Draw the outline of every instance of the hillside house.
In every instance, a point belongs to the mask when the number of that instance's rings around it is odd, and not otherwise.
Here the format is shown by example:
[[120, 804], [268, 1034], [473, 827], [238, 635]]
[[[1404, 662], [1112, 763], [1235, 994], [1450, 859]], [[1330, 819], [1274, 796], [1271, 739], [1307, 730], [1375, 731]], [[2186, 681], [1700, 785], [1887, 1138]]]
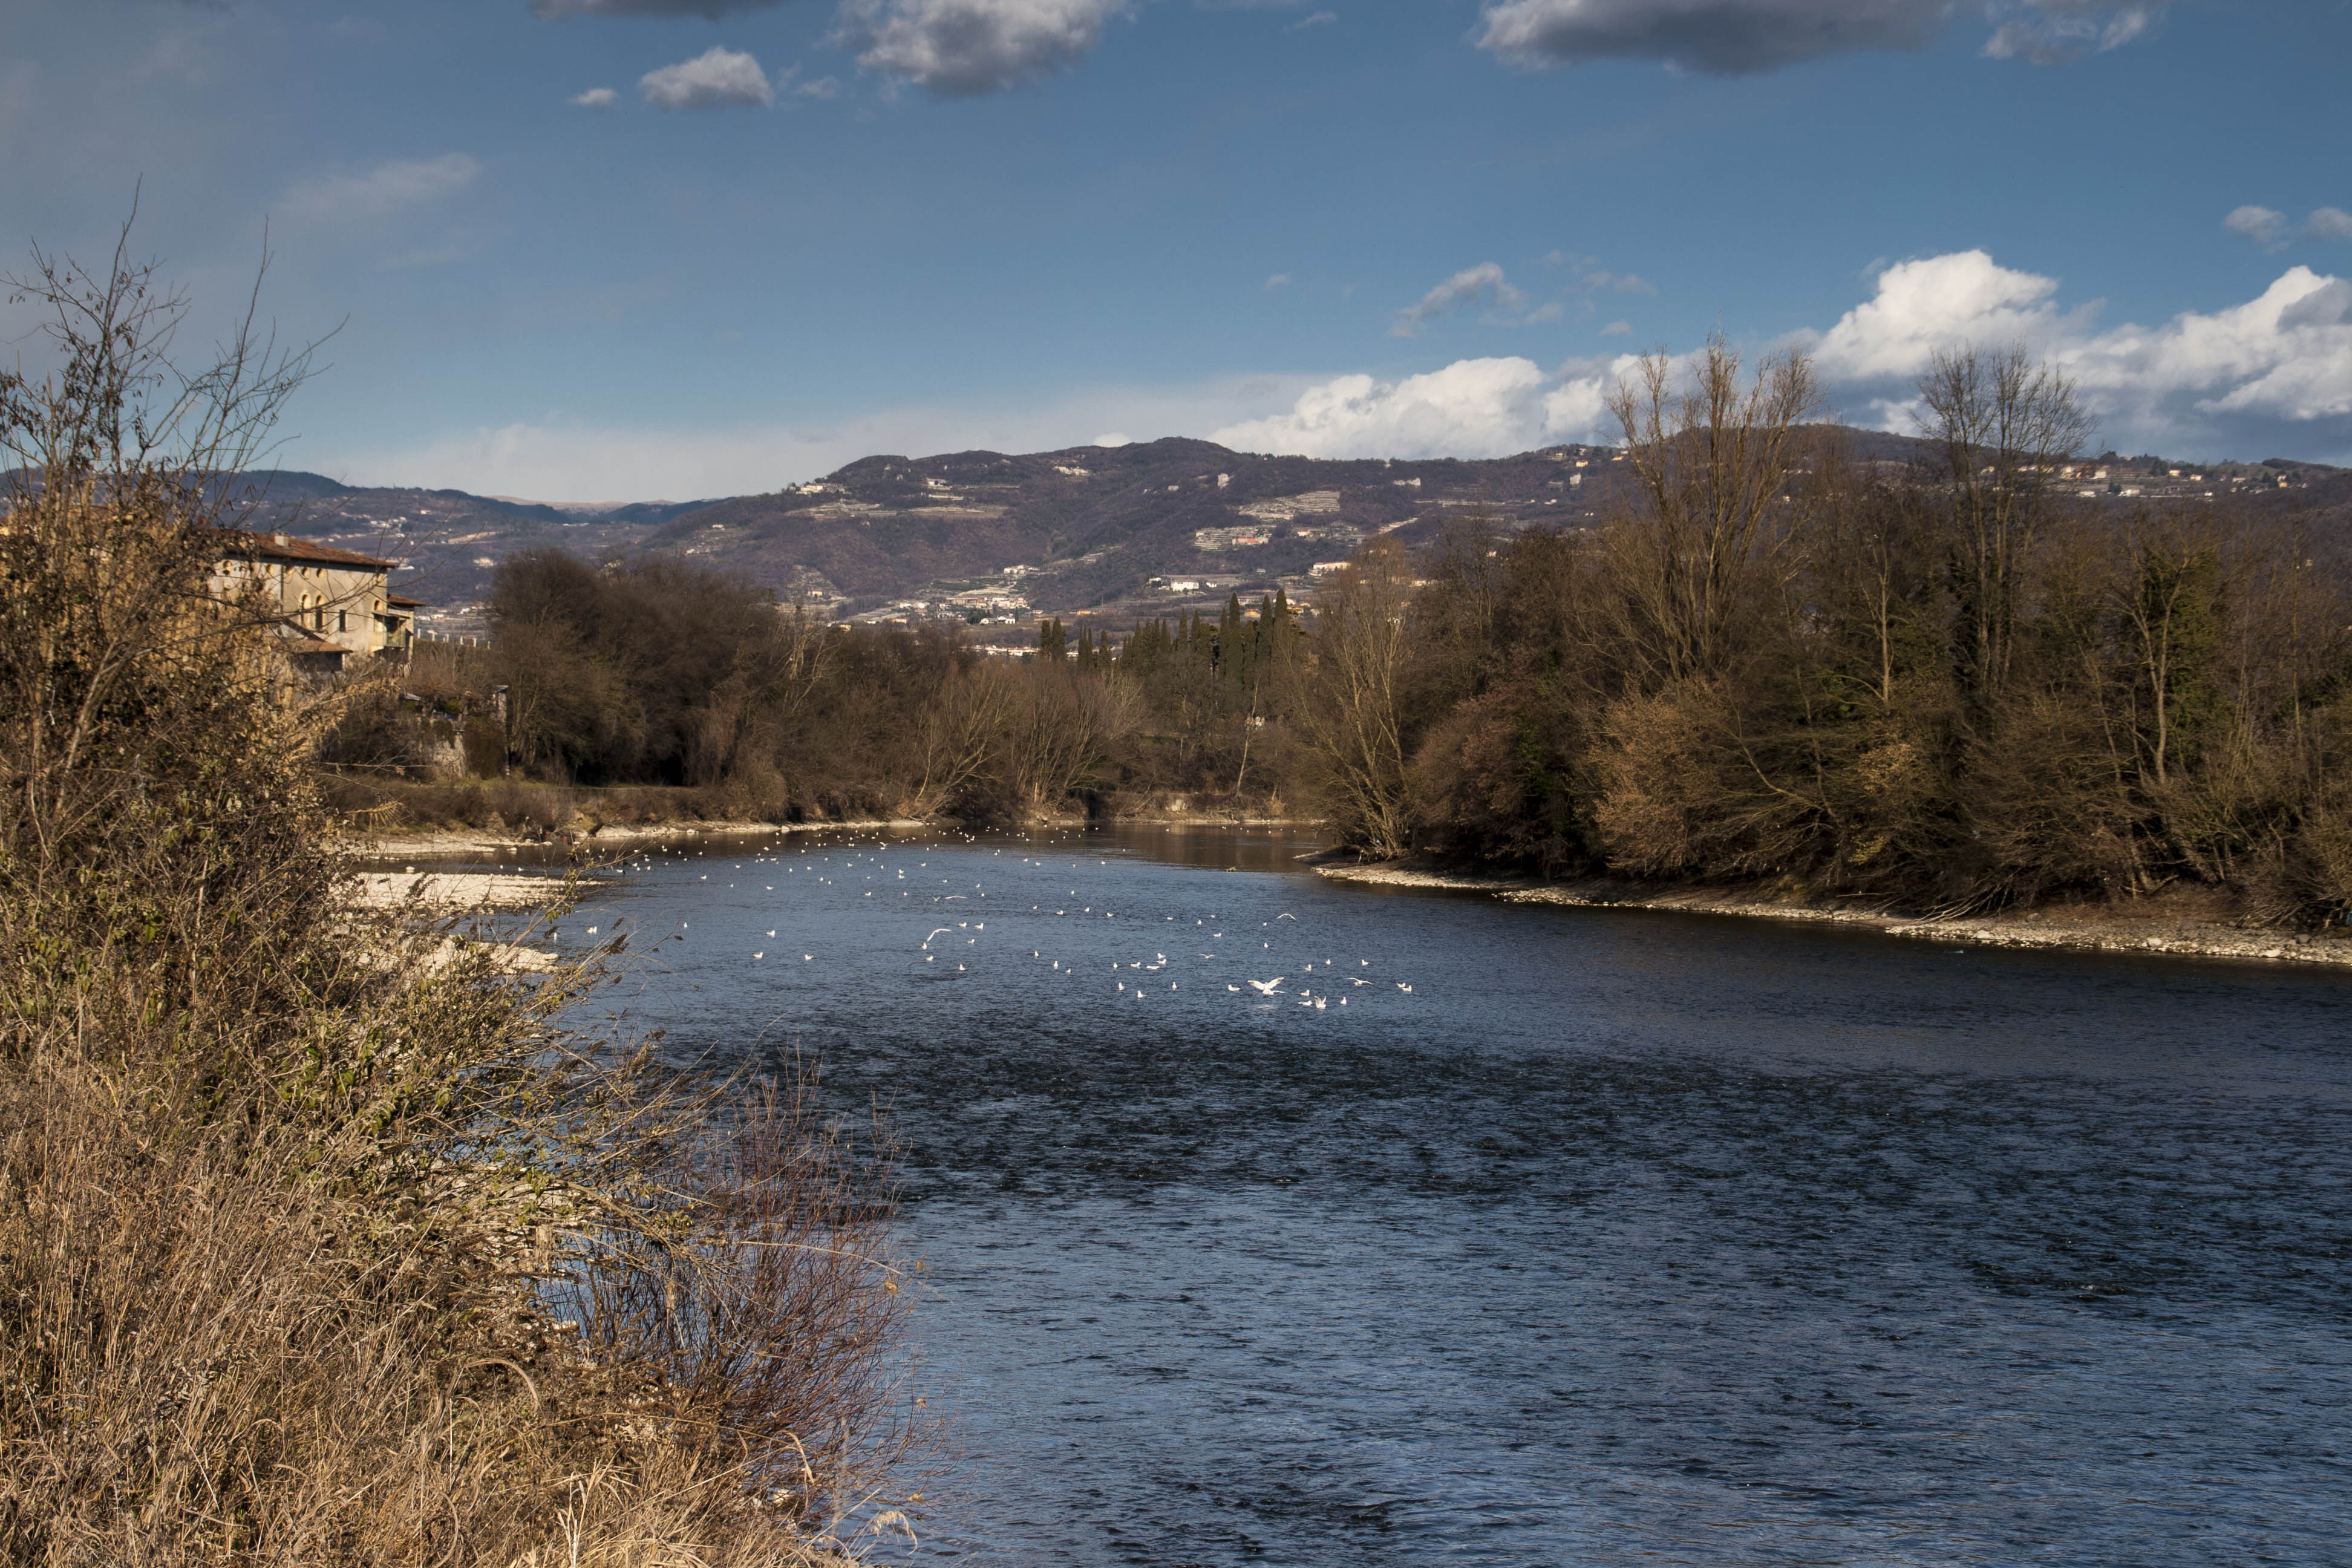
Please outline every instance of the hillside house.
[[212, 581], [212, 591], [225, 602], [248, 605], [273, 617], [273, 630], [289, 661], [309, 675], [342, 673], [351, 656], [405, 658], [413, 643], [418, 602], [390, 592], [386, 576], [396, 563], [283, 533], [223, 533], [222, 549]]

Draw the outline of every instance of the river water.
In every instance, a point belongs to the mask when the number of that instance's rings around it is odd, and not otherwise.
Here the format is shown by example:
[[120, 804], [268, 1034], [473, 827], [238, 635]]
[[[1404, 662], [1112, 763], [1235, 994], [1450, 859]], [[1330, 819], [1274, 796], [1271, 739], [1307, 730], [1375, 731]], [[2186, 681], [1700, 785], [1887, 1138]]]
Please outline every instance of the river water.
[[1294, 864], [1311, 842], [1275, 834], [1136, 828], [1031, 838], [783, 841], [645, 856], [568, 922], [634, 929], [652, 954], [623, 997], [634, 1022], [730, 1063], [814, 1050], [844, 1105], [887, 1100], [908, 1143], [908, 1237], [929, 1263], [919, 1375], [954, 1436], [914, 1560], [1036, 1564], [2233, 1563], [2352, 1562], [2352, 976], [2221, 963], [1968, 950], [1770, 922], [1542, 907], [1328, 884]]

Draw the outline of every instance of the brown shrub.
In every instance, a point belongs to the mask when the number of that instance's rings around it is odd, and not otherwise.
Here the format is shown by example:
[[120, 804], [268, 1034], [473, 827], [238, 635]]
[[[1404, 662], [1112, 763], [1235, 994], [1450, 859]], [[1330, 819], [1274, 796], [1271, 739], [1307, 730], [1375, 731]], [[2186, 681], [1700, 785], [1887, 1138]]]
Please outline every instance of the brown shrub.
[[[891, 1514], [878, 1495], [916, 1430], [895, 1373], [903, 1272], [889, 1253], [887, 1145], [852, 1142], [823, 1119], [805, 1079], [729, 1118], [720, 1091], [567, 1028], [567, 1009], [598, 976], [592, 963], [528, 981], [502, 973], [490, 950], [352, 910], [308, 753], [336, 706], [276, 662], [268, 626], [207, 592], [222, 472], [234, 472], [287, 381], [241, 382], [247, 344], [215, 375], [171, 374], [146, 346], [171, 321], [135, 272], [97, 279], [51, 266], [20, 289], [56, 310], [63, 372], [45, 384], [0, 374], [0, 441], [20, 459], [0, 516], [0, 1560], [14, 1564], [767, 1564], [813, 1562]], [[497, 793], [495, 804], [520, 813], [570, 803]], [[221, 406], [152, 407], [190, 386]]]

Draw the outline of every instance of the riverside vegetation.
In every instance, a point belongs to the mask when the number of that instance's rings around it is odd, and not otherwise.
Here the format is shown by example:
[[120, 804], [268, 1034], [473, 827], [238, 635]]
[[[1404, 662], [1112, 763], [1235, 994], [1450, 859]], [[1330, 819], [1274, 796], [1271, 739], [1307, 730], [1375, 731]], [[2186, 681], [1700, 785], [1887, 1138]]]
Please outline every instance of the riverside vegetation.
[[0, 1560], [17, 1564], [791, 1564], [834, 1561], [873, 1530], [904, 1527], [902, 1461], [924, 1431], [896, 1348], [912, 1262], [892, 1256], [889, 1140], [829, 1121], [808, 1080], [712, 1086], [570, 1021], [619, 946], [525, 984], [446, 930], [354, 910], [311, 759], [345, 699], [289, 683], [261, 619], [209, 591], [220, 529], [236, 518], [215, 476], [244, 467], [309, 365], [243, 331], [217, 363], [188, 374], [166, 356], [182, 302], [120, 253], [106, 270], [41, 258], [15, 290], [47, 313], [48, 370], [0, 375], [0, 435], [17, 461], [0, 521]]
[[[949, 629], [823, 626], [744, 583], [661, 559], [596, 566], [548, 552], [503, 563], [493, 602], [494, 649], [428, 649], [408, 679], [426, 707], [463, 719], [482, 751], [486, 690], [507, 685], [516, 763], [541, 781], [678, 785], [708, 814], [782, 819], [944, 816], [969, 823], [1074, 811], [1315, 812], [1363, 857], [1424, 856], [1519, 872], [1765, 888], [1799, 900], [1948, 915], [2201, 889], [2208, 912], [2267, 924], [2341, 923], [2352, 903], [2352, 568], [2342, 536], [2272, 509], [2082, 497], [2067, 473], [2091, 426], [2063, 375], [2016, 351], [1944, 353], [1917, 388], [1928, 431], [1911, 461], [1858, 460], [1831, 424], [1802, 356], [1772, 356], [1751, 375], [1720, 341], [1685, 365], [1654, 357], [1625, 379], [1614, 401], [1637, 500], [1588, 529], [1495, 534], [1474, 511], [1423, 556], [1377, 538], [1299, 615], [1281, 597], [1110, 636], [1045, 622], [1030, 663], [985, 658]], [[328, 751], [361, 771], [337, 786], [353, 805], [404, 799], [420, 816], [480, 815], [494, 794], [387, 785], [380, 770], [416, 759], [418, 726], [386, 689], [357, 705]], [[644, 805], [611, 790], [593, 797], [624, 816]], [[508, 812], [535, 809], [509, 785]]]

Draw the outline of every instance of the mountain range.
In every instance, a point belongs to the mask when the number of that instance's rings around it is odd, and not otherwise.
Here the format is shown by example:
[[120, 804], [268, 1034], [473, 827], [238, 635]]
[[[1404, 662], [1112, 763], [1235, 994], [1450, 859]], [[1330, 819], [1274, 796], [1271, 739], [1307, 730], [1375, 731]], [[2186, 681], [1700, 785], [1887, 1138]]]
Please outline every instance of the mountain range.
[[[1559, 446], [1496, 459], [1324, 459], [1239, 453], [1203, 440], [1173, 439], [1024, 455], [976, 451], [922, 458], [877, 456], [771, 493], [679, 502], [570, 507], [426, 489], [355, 487], [291, 469], [248, 477], [252, 523], [400, 561], [394, 586], [426, 604], [425, 627], [444, 635], [478, 632], [496, 562], [518, 552], [553, 546], [594, 560], [667, 552], [747, 576], [778, 594], [846, 618], [957, 616], [982, 626], [1021, 620], [1029, 611], [1125, 620], [1221, 604], [1228, 594], [1309, 588], [1318, 565], [1340, 561], [1378, 532], [1420, 545], [1476, 511], [1499, 533], [1534, 526], [1586, 527], [1629, 497], [1622, 454], [1607, 447]], [[2107, 453], [2084, 492], [2111, 499], [2196, 499], [2209, 493], [2257, 494], [2264, 506], [2292, 505], [2352, 522], [2352, 470], [2283, 459], [2215, 466]], [[1844, 430], [1850, 451], [1864, 462], [1903, 465], [1929, 456], [1923, 443], [1874, 431]]]

